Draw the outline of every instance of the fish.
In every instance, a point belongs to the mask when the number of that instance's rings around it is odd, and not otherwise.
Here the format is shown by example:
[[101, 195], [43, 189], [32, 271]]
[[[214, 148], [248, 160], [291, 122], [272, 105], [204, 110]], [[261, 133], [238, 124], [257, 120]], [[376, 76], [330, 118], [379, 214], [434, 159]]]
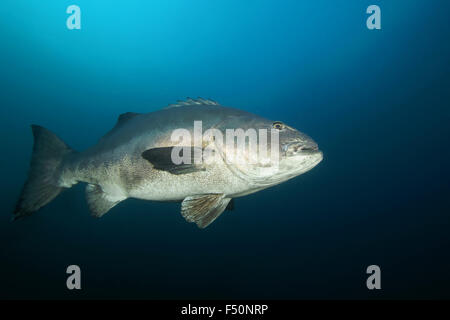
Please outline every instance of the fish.
[[[85, 193], [89, 210], [94, 217], [101, 217], [127, 198], [168, 202], [181, 202], [181, 214], [187, 222], [195, 223], [199, 228], [205, 228], [218, 218], [224, 211], [234, 209], [234, 199], [254, 193], [279, 184], [309, 171], [322, 161], [323, 155], [317, 144], [311, 137], [280, 121], [273, 121], [239, 109], [223, 106], [214, 100], [199, 98], [189, 98], [156, 111], [145, 113], [128, 112], [120, 115], [115, 126], [100, 139], [97, 144], [81, 152], [75, 151], [48, 129], [37, 125], [31, 125], [34, 141], [29, 173], [13, 213], [13, 220], [28, 216], [46, 205], [63, 191], [79, 183], [86, 183]], [[250, 144], [255, 132], [260, 134], [255, 143]], [[237, 132], [245, 134], [241, 140]], [[239, 148], [239, 138], [243, 147]]]

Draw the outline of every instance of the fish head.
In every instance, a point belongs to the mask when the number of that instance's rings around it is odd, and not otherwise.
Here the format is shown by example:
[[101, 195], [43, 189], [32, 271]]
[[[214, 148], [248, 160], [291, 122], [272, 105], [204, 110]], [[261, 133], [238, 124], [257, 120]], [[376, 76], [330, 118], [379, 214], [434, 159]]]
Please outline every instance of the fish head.
[[279, 146], [278, 144], [279, 156], [278, 170], [274, 175], [274, 180], [293, 177], [304, 173], [312, 169], [323, 160], [323, 152], [319, 149], [318, 145], [311, 137], [304, 133], [279, 121], [276, 121], [271, 125], [275, 128], [279, 130]]
[[[266, 186], [275, 185], [306, 172], [313, 168], [323, 160], [323, 153], [319, 149], [318, 145], [312, 138], [296, 129], [280, 121], [273, 121], [256, 116], [250, 116], [246, 115], [237, 119], [232, 119], [233, 123], [228, 123], [229, 126], [241, 129], [246, 137], [240, 141], [245, 141], [243, 147], [239, 147], [239, 142], [231, 147], [229, 145], [223, 148], [228, 155], [230, 153], [236, 156], [229, 161], [231, 169], [253, 184], [259, 186]], [[256, 132], [257, 139], [256, 146], [252, 146], [251, 141]], [[229, 148], [234, 148], [231, 153]]]

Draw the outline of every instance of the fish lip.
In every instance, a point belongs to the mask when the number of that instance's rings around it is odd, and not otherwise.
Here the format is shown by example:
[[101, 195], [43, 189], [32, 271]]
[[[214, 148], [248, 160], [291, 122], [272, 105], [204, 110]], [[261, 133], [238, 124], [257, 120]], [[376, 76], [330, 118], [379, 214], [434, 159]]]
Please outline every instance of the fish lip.
[[[322, 153], [323, 152], [319, 149], [317, 144], [313, 142], [314, 143], [306, 143], [306, 144], [299, 141], [292, 141], [294, 142], [287, 143], [282, 147], [282, 151], [287, 155], [288, 153], [292, 153], [294, 155], [313, 155], [318, 153]], [[293, 150], [295, 151], [290, 150], [292, 146], [299, 146]]]
[[302, 155], [311, 155], [322, 154], [323, 156], [323, 152], [321, 150], [317, 149], [308, 149], [304, 150], [300, 150], [297, 154]]

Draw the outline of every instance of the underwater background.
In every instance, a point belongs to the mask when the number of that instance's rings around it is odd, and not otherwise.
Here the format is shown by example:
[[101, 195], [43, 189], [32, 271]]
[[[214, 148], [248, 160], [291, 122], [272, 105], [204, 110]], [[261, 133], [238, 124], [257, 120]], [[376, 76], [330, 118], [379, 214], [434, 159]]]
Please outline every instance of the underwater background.
[[[158, 299], [244, 299], [450, 298], [450, 285], [450, 167], [450, 43], [449, 1], [401, 0], [292, 1], [236, 0], [219, 1], [197, 0], [106, 1], [94, 0], [46, 1], [2, 0], [0, 4], [0, 137], [1, 141], [0, 298], [65, 299], [117, 298]], [[235, 200], [235, 211], [228, 211], [204, 231], [184, 221], [177, 203], [158, 203], [130, 199], [119, 204], [99, 220], [89, 216], [82, 183], [62, 193], [54, 201], [31, 216], [13, 223], [9, 221], [27, 174], [33, 142], [30, 124], [39, 124], [54, 132], [77, 151], [91, 146], [114, 125], [121, 112], [152, 112], [180, 99], [200, 96], [275, 120], [280, 120], [312, 136], [324, 153], [324, 161], [308, 173], [264, 191]], [[66, 289], [66, 267], [73, 264], [81, 267], [82, 291]], [[381, 266], [381, 290], [366, 289], [366, 267], [373, 264]], [[381, 7], [381, 30], [368, 30], [366, 8], [373, 3]], [[74, 3], [81, 8], [81, 30], [68, 30], [66, 8]]]

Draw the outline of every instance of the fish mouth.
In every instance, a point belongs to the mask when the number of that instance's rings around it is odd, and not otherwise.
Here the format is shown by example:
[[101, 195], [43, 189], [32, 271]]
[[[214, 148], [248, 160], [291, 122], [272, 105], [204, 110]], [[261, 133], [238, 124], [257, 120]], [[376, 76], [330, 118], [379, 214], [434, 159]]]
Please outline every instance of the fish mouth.
[[286, 156], [301, 155], [311, 155], [322, 154], [322, 151], [319, 150], [318, 146], [315, 142], [311, 141], [304, 142], [294, 141], [283, 145], [282, 150]]
[[314, 150], [302, 150], [296, 154], [305, 155], [311, 155], [322, 154], [322, 151], [318, 149]]

